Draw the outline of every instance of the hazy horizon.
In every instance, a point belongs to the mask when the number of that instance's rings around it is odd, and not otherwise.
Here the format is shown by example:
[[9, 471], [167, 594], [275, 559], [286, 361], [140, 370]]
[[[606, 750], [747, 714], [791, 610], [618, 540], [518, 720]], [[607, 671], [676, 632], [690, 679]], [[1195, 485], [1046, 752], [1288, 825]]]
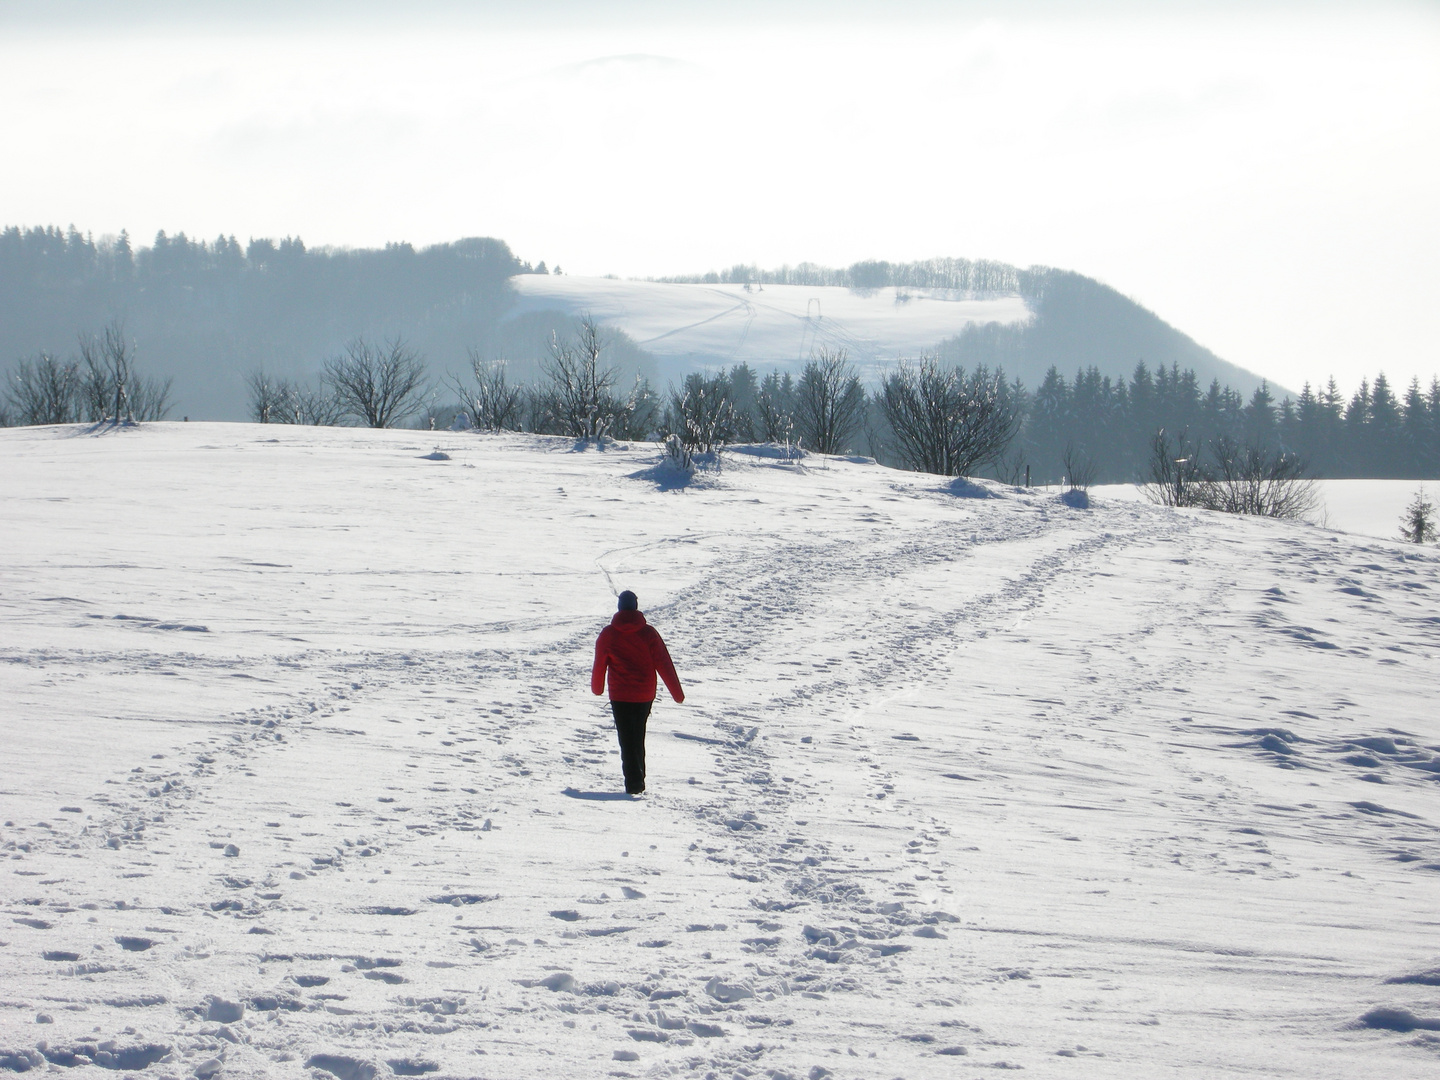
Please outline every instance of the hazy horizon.
[[883, 18], [859, 6], [733, 4], [677, 13], [668, 6], [543, 4], [522, 12], [433, 2], [402, 18], [376, 6], [313, 5], [298, 15], [275, 5], [75, 4], [0, 4], [0, 84], [11, 103], [0, 130], [22, 164], [0, 177], [0, 219], [150, 239], [158, 228], [202, 238], [301, 235], [309, 245], [364, 247], [485, 235], [506, 240], [521, 258], [591, 275], [664, 276], [728, 267], [957, 256], [1072, 269], [1110, 284], [1229, 361], [1290, 387], [1333, 374], [1346, 387], [1383, 369], [1397, 387], [1436, 371], [1440, 153], [1440, 13], [1431, 5], [1221, 5], [925, 4]]

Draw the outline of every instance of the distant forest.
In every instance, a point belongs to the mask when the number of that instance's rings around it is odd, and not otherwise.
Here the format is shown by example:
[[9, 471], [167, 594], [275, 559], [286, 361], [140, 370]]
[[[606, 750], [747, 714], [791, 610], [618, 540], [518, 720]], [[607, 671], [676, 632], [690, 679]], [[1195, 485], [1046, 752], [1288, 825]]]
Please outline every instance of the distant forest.
[[1319, 390], [1307, 383], [1297, 397], [1277, 400], [1263, 382], [1248, 398], [1215, 380], [1202, 389], [1194, 371], [1173, 366], [1153, 371], [1140, 363], [1128, 380], [1114, 380], [1089, 367], [1068, 379], [1053, 367], [1034, 391], [1013, 383], [1010, 388], [1026, 419], [1015, 453], [1032, 464], [1033, 478], [1055, 480], [1068, 447], [1092, 460], [1101, 483], [1146, 479], [1155, 431], [1163, 429], [1171, 436], [1186, 432], [1191, 443], [1203, 446], [1224, 435], [1242, 443], [1298, 453], [1317, 477], [1440, 478], [1440, 379], [1433, 378], [1427, 388], [1416, 379], [1399, 395], [1381, 373], [1345, 399], [1332, 378]]
[[0, 229], [0, 365], [42, 354], [73, 355], [80, 335], [97, 334], [118, 317], [135, 343], [140, 365], [150, 374], [174, 378], [177, 409], [200, 418], [238, 419], [245, 413], [245, 374], [259, 368], [281, 375], [305, 378], [353, 337], [402, 337], [422, 355], [461, 362], [471, 346], [497, 356], [542, 355], [551, 323], [528, 316], [500, 325], [500, 317], [512, 304], [511, 276], [533, 271], [500, 240], [475, 238], [417, 249], [405, 243], [364, 250], [310, 249], [298, 238], [252, 240], [242, 245], [232, 235], [205, 241], [159, 232], [149, 247], [134, 247], [127, 233], [98, 242], [72, 228]]
[[[138, 347], [138, 369], [148, 376], [174, 378], [174, 412], [237, 418], [248, 411], [246, 379], [261, 370], [281, 379], [308, 380], [347, 340], [401, 338], [413, 353], [464, 367], [467, 353], [511, 362], [521, 381], [536, 377], [553, 330], [568, 333], [572, 320], [558, 312], [537, 312], [501, 321], [513, 302], [512, 276], [548, 271], [518, 259], [500, 239], [475, 238], [418, 249], [406, 243], [365, 250], [309, 249], [298, 239], [238, 241], [232, 236], [203, 242], [160, 232], [149, 247], [135, 248], [126, 234], [98, 242], [72, 228], [0, 229], [0, 363], [18, 367], [40, 356], [69, 357], [80, 334], [98, 334], [118, 318]], [[1020, 436], [990, 472], [1002, 475], [1028, 464], [1035, 482], [1059, 480], [1067, 450], [1092, 462], [1098, 482], [1143, 479], [1157, 428], [1202, 444], [1219, 436], [1297, 452], [1322, 476], [1440, 477], [1440, 381], [1396, 389], [1380, 374], [1346, 398], [1331, 381], [1287, 395], [1224, 361], [1114, 290], [1079, 274], [1046, 268], [1023, 269], [984, 260], [936, 259], [911, 263], [861, 262], [840, 270], [807, 264], [770, 270], [747, 266], [669, 281], [959, 289], [977, 295], [1023, 295], [1036, 315], [1028, 325], [977, 325], [935, 347], [938, 360], [972, 371], [1028, 373], [1005, 382], [1011, 403], [1023, 416]], [[606, 358], [625, 385], [654, 376], [654, 361], [622, 334], [611, 332]], [[874, 403], [853, 449], [893, 461]], [[438, 379], [426, 415], [443, 411], [446, 396]], [[1145, 357], [1124, 377], [1119, 357]], [[748, 382], [768, 373], [745, 372]]]

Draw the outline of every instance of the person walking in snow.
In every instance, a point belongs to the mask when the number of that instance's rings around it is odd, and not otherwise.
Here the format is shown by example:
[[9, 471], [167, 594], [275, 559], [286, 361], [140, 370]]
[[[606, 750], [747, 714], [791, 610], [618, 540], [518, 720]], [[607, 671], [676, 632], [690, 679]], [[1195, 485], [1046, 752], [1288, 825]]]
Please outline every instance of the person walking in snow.
[[657, 693], [657, 675], [665, 684], [676, 703], [684, 703], [684, 693], [667, 649], [659, 633], [649, 625], [639, 609], [636, 594], [628, 590], [619, 593], [617, 612], [598, 637], [592, 674], [592, 692], [598, 696], [604, 692], [608, 680], [610, 702], [619, 741], [626, 792], [637, 796], [645, 791], [645, 738], [646, 724]]

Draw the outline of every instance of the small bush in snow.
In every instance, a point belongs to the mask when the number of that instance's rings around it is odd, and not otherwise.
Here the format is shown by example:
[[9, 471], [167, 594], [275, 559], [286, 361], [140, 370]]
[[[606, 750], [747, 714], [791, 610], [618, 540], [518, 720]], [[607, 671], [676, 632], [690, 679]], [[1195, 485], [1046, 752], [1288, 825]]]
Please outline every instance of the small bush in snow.
[[1311, 515], [1319, 506], [1318, 492], [1302, 458], [1288, 451], [1267, 449], [1254, 444], [1241, 444], [1225, 435], [1210, 443], [1210, 463], [1203, 463], [1197, 448], [1187, 442], [1184, 431], [1173, 444], [1160, 430], [1152, 441], [1151, 482], [1145, 490], [1152, 501], [1171, 506], [1188, 506], [1223, 512], [1298, 520]]
[[1066, 448], [1063, 458], [1063, 464], [1067, 490], [1073, 492], [1087, 493], [1095, 478], [1096, 468], [1093, 460], [1085, 451], [1070, 444]]
[[477, 350], [471, 349], [469, 355], [473, 382], [467, 383], [458, 378], [452, 378], [452, 385], [460, 399], [462, 409], [469, 414], [473, 427], [483, 431], [517, 430], [521, 422], [525, 393], [524, 387], [509, 384], [505, 363], [501, 362], [484, 362]]
[[1153, 502], [1172, 507], [1197, 506], [1200, 487], [1204, 479], [1200, 464], [1199, 448], [1188, 439], [1188, 430], [1181, 430], [1172, 440], [1161, 428], [1153, 435], [1150, 469], [1150, 481], [1145, 487], [1146, 494]]
[[723, 373], [709, 376], [692, 372], [685, 379], [681, 389], [672, 392], [668, 423], [689, 453], [711, 453], [735, 438], [736, 416], [728, 381]]
[[673, 467], [680, 471], [687, 473], [694, 472], [694, 462], [692, 453], [678, 434], [672, 434], [667, 437], [665, 444], [667, 462]]
[[1423, 485], [1416, 493], [1412, 501], [1405, 509], [1400, 528], [1400, 536], [1407, 542], [1419, 544], [1433, 542], [1438, 538], [1435, 522], [1435, 506], [1426, 498]]

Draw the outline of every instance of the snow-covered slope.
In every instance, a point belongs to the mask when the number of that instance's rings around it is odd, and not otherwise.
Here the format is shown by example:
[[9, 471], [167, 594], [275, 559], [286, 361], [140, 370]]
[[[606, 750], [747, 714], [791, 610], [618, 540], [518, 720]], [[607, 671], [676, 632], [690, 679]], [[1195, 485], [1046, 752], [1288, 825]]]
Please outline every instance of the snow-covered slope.
[[[1050, 496], [899, 473], [854, 460], [728, 455], [720, 475], [679, 487], [647, 446], [583, 452], [541, 437], [443, 436], [396, 432], [171, 423], [97, 437], [57, 428], [0, 431], [0, 858], [0, 1070], [74, 1064], [68, 1075], [345, 1077], [951, 1077], [1021, 1067], [1031, 1076], [1432, 1076], [1438, 1060], [1440, 741], [1440, 561], [1435, 553], [1303, 527], [1102, 501], [1079, 511]], [[673, 652], [690, 699], [657, 705], [649, 736], [650, 795], [626, 801], [605, 708], [588, 693], [590, 646], [619, 588], [632, 587]]]
[[[1314, 482], [1319, 504], [1312, 518], [1332, 530], [1389, 540], [1398, 540], [1400, 525], [1406, 509], [1419, 491], [1425, 491], [1432, 502], [1440, 490], [1440, 484], [1411, 480], [1363, 479], [1322, 479]], [[1091, 491], [1104, 500], [1143, 501], [1147, 498], [1142, 487], [1132, 484], [1099, 485]]]
[[577, 316], [591, 314], [600, 322], [620, 328], [660, 362], [664, 374], [672, 378], [697, 365], [727, 365], [744, 362], [762, 370], [804, 363], [818, 347], [843, 348], [868, 380], [900, 356], [915, 357], [974, 323], [1018, 324], [1031, 318], [1025, 302], [1019, 295], [980, 300], [957, 290], [889, 287], [863, 290], [783, 285], [764, 286], [681, 284], [585, 277], [522, 275], [510, 279], [520, 298], [509, 317], [541, 310], [560, 310]]

